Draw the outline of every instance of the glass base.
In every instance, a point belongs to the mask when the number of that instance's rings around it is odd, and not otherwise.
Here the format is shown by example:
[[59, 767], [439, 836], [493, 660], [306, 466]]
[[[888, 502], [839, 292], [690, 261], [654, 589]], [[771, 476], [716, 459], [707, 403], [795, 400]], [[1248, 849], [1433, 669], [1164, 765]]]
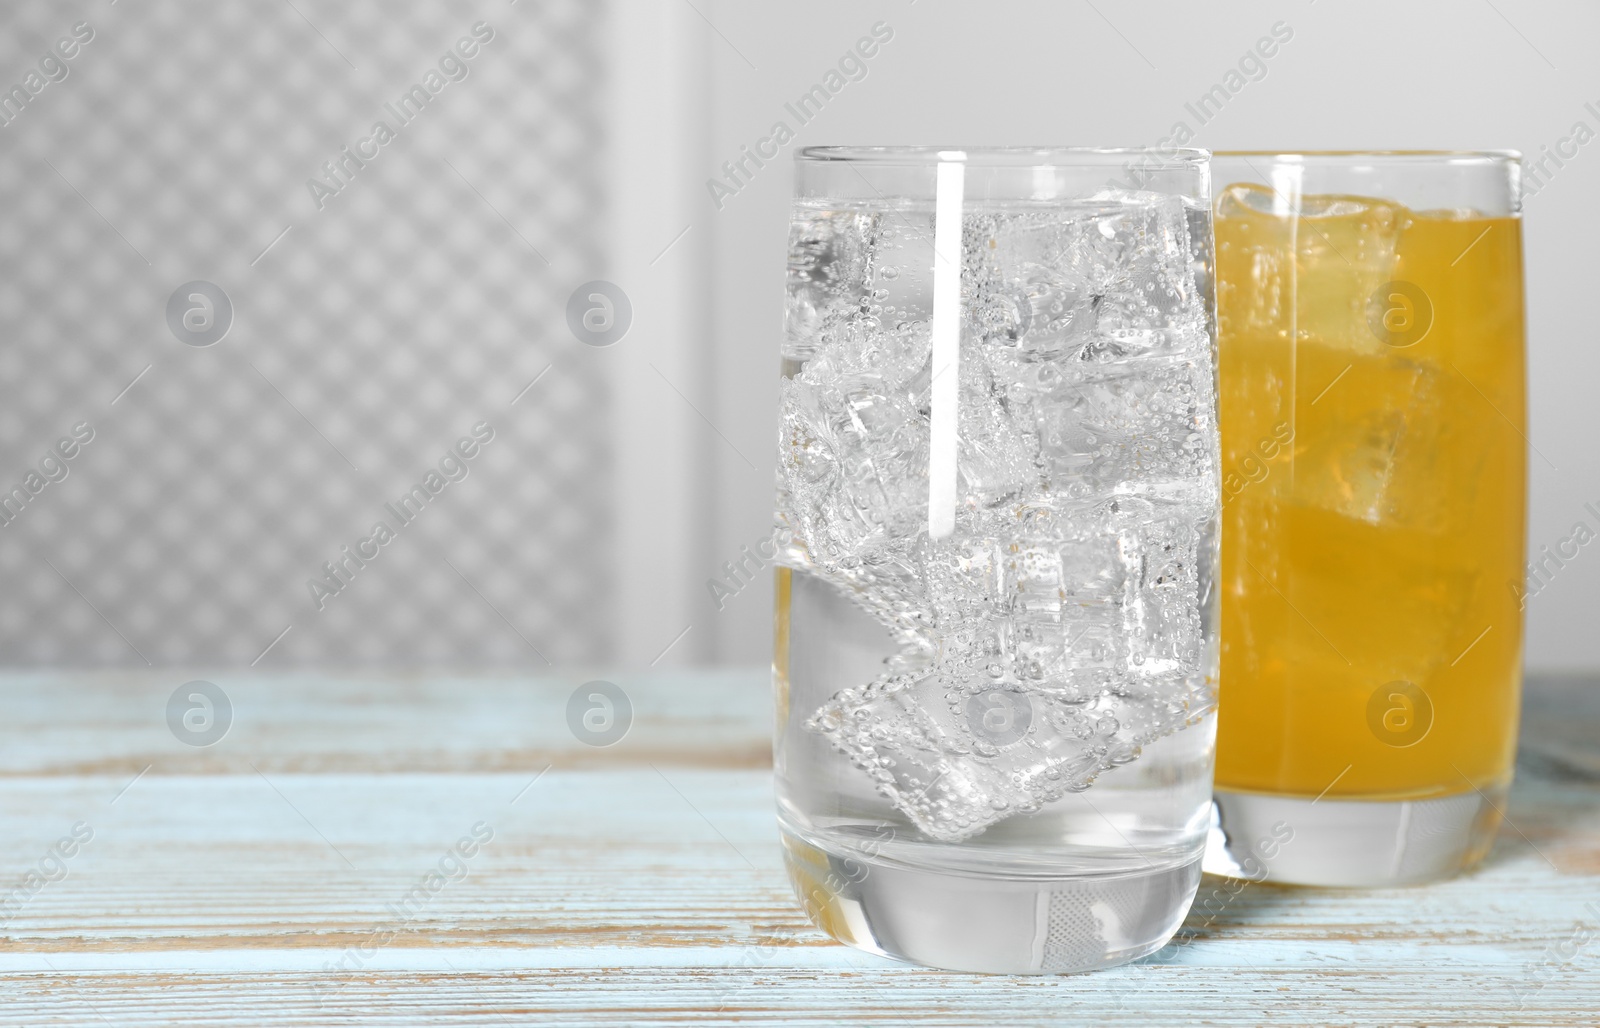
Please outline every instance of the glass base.
[[1509, 790], [1509, 781], [1483, 790], [1432, 799], [1399, 801], [1314, 799], [1215, 790], [1213, 827], [1204, 860], [1205, 872], [1272, 883], [1340, 887], [1380, 887], [1419, 884], [1449, 877], [1479, 862], [1492, 846]]
[[1200, 859], [1147, 872], [1063, 878], [1022, 878], [961, 874], [827, 852], [784, 831], [782, 835], [790, 878], [810, 919], [837, 941], [867, 951], [944, 970], [1004, 974], [1073, 973], [1118, 965], [1152, 953], [1164, 946], [1181, 924], [1194, 897], [1200, 877]]

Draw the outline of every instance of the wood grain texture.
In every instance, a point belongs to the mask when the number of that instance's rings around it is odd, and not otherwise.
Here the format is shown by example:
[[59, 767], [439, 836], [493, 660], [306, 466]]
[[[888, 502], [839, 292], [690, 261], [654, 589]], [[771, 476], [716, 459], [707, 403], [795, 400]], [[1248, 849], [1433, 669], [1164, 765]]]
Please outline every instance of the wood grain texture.
[[[335, 679], [309, 675], [272, 676], [197, 671], [81, 674], [44, 673], [0, 678], [0, 722], [7, 726], [6, 747], [0, 747], [0, 774], [135, 774], [148, 767], [152, 773], [253, 773], [251, 765], [264, 771], [463, 772], [541, 768], [553, 762], [574, 766], [659, 763], [724, 767], [770, 767], [772, 723], [768, 681], [749, 672], [705, 672], [688, 679], [671, 675], [508, 677], [425, 675]], [[173, 689], [194, 678], [216, 683], [232, 701], [234, 723], [227, 736], [212, 748], [196, 749], [177, 741], [165, 723], [165, 706]], [[625, 739], [599, 750], [579, 742], [567, 727], [565, 707], [574, 689], [595, 678], [605, 678], [623, 688], [633, 705], [633, 723]]]
[[[237, 705], [234, 730], [212, 750], [188, 751], [166, 732], [163, 709], [176, 678], [0, 680], [0, 715], [10, 719], [0, 792], [0, 888], [8, 889], [80, 821], [94, 830], [54, 882], [0, 909], [0, 1022], [22, 1024], [1064, 1024], [1595, 1024], [1600, 1006], [1600, 685], [1576, 679], [1531, 687], [1510, 820], [1488, 862], [1473, 874], [1423, 889], [1349, 892], [1247, 886], [1208, 925], [1193, 918], [1170, 947], [1139, 964], [1087, 975], [1035, 978], [978, 977], [912, 968], [835, 945], [804, 922], [785, 882], [773, 827], [770, 777], [759, 756], [770, 732], [764, 680], [747, 674], [627, 681], [640, 718], [624, 742], [602, 751], [579, 745], [565, 726], [565, 697], [584, 680], [221, 681]], [[484, 840], [468, 858], [452, 848], [475, 829]]]

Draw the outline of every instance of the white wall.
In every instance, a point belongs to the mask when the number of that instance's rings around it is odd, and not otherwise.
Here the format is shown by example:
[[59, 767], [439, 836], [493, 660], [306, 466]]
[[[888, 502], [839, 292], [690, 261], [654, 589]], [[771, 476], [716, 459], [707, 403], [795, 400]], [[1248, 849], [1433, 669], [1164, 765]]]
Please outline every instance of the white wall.
[[[1214, 148], [1515, 148], [1534, 155], [1582, 122], [1599, 132], [1600, 76], [1589, 55], [1600, 30], [1600, 11], [1576, 2], [1500, 3], [1513, 28], [1488, 3], [1183, 3], [911, 2], [697, 2], [709, 43], [712, 131], [702, 179], [754, 141], [876, 21], [895, 29], [861, 81], [851, 82], [778, 158], [718, 211], [701, 183], [696, 229], [710, 235], [714, 349], [703, 442], [712, 458], [712, 564], [731, 559], [770, 530], [777, 346], [792, 153], [799, 145], [905, 143], [1154, 145], [1182, 118], [1198, 131], [1194, 144]], [[1530, 550], [1557, 543], [1581, 520], [1600, 531], [1585, 502], [1600, 508], [1600, 455], [1594, 448], [1600, 345], [1586, 311], [1593, 302], [1600, 154], [1598, 141], [1582, 149], [1526, 207], [1532, 440], [1551, 463], [1532, 457]], [[1600, 544], [1587, 547], [1528, 605], [1528, 665], [1540, 670], [1600, 667]], [[747, 663], [767, 659], [771, 590], [764, 576], [716, 610], [702, 591], [695, 629], [718, 661]], [[1280, 20], [1295, 33], [1267, 69], [1203, 127], [1185, 109]]]

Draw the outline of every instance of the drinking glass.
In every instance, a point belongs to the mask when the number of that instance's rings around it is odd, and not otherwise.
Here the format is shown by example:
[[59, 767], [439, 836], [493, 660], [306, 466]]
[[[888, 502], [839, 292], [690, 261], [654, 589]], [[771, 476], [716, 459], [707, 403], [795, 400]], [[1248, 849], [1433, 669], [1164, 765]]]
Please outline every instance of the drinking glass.
[[775, 762], [780, 831], [793, 884], [810, 917], [837, 940], [871, 951], [948, 969], [1010, 973], [1077, 971], [1125, 962], [1161, 947], [1180, 924], [1195, 893], [1209, 820], [1217, 652], [1214, 574], [1220, 514], [1208, 156], [1206, 152], [825, 147], [800, 152], [790, 233], [780, 403], [777, 521], [786, 541], [777, 574]]
[[1518, 156], [1513, 153], [1403, 153], [1218, 154], [1215, 220], [1223, 450], [1222, 664], [1216, 786], [1219, 833], [1206, 870], [1315, 885], [1374, 886], [1434, 880], [1477, 862], [1492, 844], [1512, 775], [1520, 686], [1526, 461], [1523, 308]]

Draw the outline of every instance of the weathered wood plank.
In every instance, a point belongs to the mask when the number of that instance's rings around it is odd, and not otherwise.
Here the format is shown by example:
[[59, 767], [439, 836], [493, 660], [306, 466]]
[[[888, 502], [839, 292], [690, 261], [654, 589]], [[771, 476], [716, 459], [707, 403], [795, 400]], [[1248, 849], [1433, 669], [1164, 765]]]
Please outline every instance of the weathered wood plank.
[[[527, 677], [399, 675], [383, 678], [203, 673], [41, 673], [0, 678], [0, 722], [6, 726], [6, 745], [0, 748], [0, 774], [136, 774], [148, 767], [155, 773], [253, 773], [252, 765], [264, 771], [466, 772], [541, 768], [554, 761], [566, 766], [649, 762], [711, 767], [765, 767], [771, 764], [771, 684], [761, 673], [709, 671], [695, 674], [611, 675], [632, 702], [632, 724], [624, 739], [610, 747], [594, 747], [579, 740], [568, 726], [566, 707], [572, 692], [598, 675]], [[166, 704], [174, 689], [194, 678], [216, 683], [231, 700], [234, 721], [227, 735], [213, 746], [198, 749], [177, 740], [166, 724]]]
[[1272, 970], [1188, 968], [1160, 974], [1138, 967], [1092, 975], [1037, 979], [962, 977], [908, 969], [847, 974], [784, 970], [692, 972], [629, 968], [487, 974], [394, 973], [374, 975], [328, 997], [308, 975], [274, 973], [223, 975], [42, 975], [6, 984], [5, 1015], [16, 1023], [153, 1025], [243, 1023], [268, 1026], [345, 1024], [406, 1025], [597, 1025], [676, 1024], [895, 1025], [1196, 1024], [1228, 1026], [1362, 1024], [1404, 1025], [1513, 1024], [1593, 1028], [1593, 1011], [1574, 1008], [1574, 994], [1553, 984], [1528, 996], [1521, 1006], [1504, 985], [1470, 971], [1305, 974]]
[[[0, 969], [15, 968], [14, 953], [272, 947], [339, 949], [360, 943], [441, 860], [451, 881], [411, 905], [405, 931], [386, 945], [400, 948], [447, 946], [466, 939], [496, 947], [610, 946], [648, 948], [826, 945], [797, 912], [782, 872], [770, 810], [770, 780], [764, 772], [616, 769], [548, 772], [524, 792], [531, 775], [398, 775], [146, 776], [111, 806], [116, 780], [12, 779], [5, 788], [6, 833], [0, 857], [11, 868], [29, 868], [78, 820], [93, 827], [94, 837], [66, 862], [66, 877], [44, 887], [13, 915], [0, 942]], [[1543, 858], [1600, 847], [1600, 830], [1568, 789], [1530, 782], [1516, 791], [1509, 814], [1528, 840], [1508, 831], [1483, 871], [1426, 889], [1352, 893], [1253, 886], [1229, 902], [1210, 935], [1254, 938], [1381, 941], [1395, 944], [1482, 943], [1503, 962], [1515, 962], [1580, 913], [1573, 888], [1600, 883], [1581, 869], [1559, 874]], [[446, 856], [478, 824], [487, 840], [469, 859]]]
[[[17, 1023], [487, 1024], [772, 1023], [994, 1024], [999, 1023], [1453, 1023], [1595, 1024], [1600, 989], [1600, 773], [1592, 741], [1600, 724], [1600, 691], [1588, 682], [1545, 683], [1531, 691], [1524, 723], [1524, 758], [1498, 847], [1478, 872], [1425, 889], [1357, 892], [1248, 886], [1210, 924], [1190, 923], [1173, 945], [1141, 964], [1085, 976], [993, 979], [909, 968], [832, 944], [804, 922], [783, 878], [773, 823], [769, 772], [725, 757], [766, 743], [767, 707], [759, 675], [692, 681], [640, 682], [636, 750], [582, 748], [565, 728], [564, 704], [574, 682], [410, 683], [391, 695], [374, 683], [262, 680], [233, 683], [240, 719], [215, 756], [202, 759], [170, 739], [162, 712], [171, 679], [95, 693], [59, 679], [43, 700], [18, 681], [0, 684], [0, 717], [17, 713], [37, 736], [0, 758], [0, 887], [41, 865], [54, 843], [82, 821], [94, 834], [60, 861], [65, 876], [0, 909], [0, 1019]], [[440, 863], [478, 825], [472, 855]], [[693, 743], [673, 735], [697, 730], [702, 717], [713, 725]], [[429, 869], [445, 872], [435, 892], [424, 884]]]

